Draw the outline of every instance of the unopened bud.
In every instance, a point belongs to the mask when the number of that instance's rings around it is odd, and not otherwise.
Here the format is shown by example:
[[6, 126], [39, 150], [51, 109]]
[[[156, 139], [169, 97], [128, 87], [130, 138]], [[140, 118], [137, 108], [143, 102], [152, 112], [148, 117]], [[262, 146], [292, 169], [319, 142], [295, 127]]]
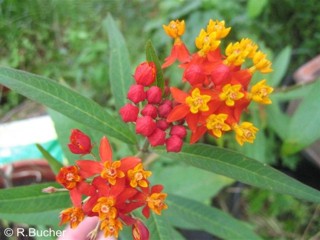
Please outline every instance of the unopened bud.
[[151, 104], [147, 104], [143, 109], [141, 112], [142, 115], [145, 116], [149, 116], [153, 118], [156, 118], [157, 116], [157, 107], [155, 107], [155, 106]]
[[120, 114], [123, 121], [126, 122], [134, 122], [138, 119], [137, 118], [139, 112], [139, 108], [129, 103], [128, 103], [122, 107], [119, 111]]
[[161, 102], [162, 98], [162, 92], [160, 88], [156, 86], [152, 86], [147, 92], [147, 99], [148, 103], [153, 104], [157, 104]]
[[179, 125], [176, 125], [172, 126], [172, 127], [170, 131], [170, 135], [173, 135], [171, 136], [175, 135], [181, 138], [182, 139], [186, 136], [187, 132], [184, 126]]
[[156, 128], [154, 132], [149, 136], [148, 137], [149, 142], [154, 148], [154, 146], [163, 145], [165, 142], [166, 133], [162, 130], [158, 128]]
[[146, 96], [146, 94], [144, 90], [144, 87], [145, 86], [137, 84], [139, 85], [132, 85], [129, 90], [127, 96], [128, 99], [132, 101], [132, 102], [136, 104], [140, 102], [145, 100]]
[[139, 118], [138, 118], [136, 122], [136, 133], [148, 137], [146, 136], [150, 136], [156, 128], [156, 124], [153, 119], [149, 116], [144, 116]]
[[134, 74], [134, 78], [137, 84], [140, 84], [144, 86], [149, 86], [155, 81], [156, 75], [156, 68], [154, 63], [152, 62], [143, 62], [137, 67]]
[[180, 152], [183, 144], [183, 140], [179, 137], [175, 135], [172, 136], [166, 140], [166, 148], [167, 152]]
[[162, 130], [166, 130], [170, 125], [170, 123], [169, 123], [164, 119], [160, 119], [162, 120], [158, 120], [157, 123], [156, 122], [158, 128]]
[[158, 108], [158, 113], [160, 117], [165, 118], [168, 116], [172, 109], [172, 102], [169, 100], [165, 100]]

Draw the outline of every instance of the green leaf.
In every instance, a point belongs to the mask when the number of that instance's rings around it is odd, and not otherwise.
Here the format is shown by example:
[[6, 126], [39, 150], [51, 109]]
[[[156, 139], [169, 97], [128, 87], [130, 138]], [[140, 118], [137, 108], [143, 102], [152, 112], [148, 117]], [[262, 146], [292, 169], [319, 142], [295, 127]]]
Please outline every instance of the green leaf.
[[128, 126], [119, 119], [109, 114], [99, 105], [95, 102], [83, 96], [72, 90], [46, 78], [22, 71], [3, 67], [0, 67], [0, 83], [21, 94], [31, 99], [41, 103], [71, 118], [72, 119], [92, 128], [102, 132], [109, 137], [113, 137], [128, 143], [134, 143], [136, 139], [134, 134], [129, 130]]
[[277, 56], [274, 60], [273, 63], [273, 71], [268, 81], [269, 84], [274, 87], [279, 85], [282, 79], [284, 78], [288, 68], [290, 61], [292, 49], [290, 46], [286, 46]]
[[43, 189], [50, 186], [61, 187], [55, 183], [47, 183], [43, 184], [36, 184], [34, 185], [17, 187], [5, 189], [0, 189], [0, 214], [4, 213], [11, 214], [20, 214], [40, 212], [60, 209], [65, 208], [71, 205], [69, 194], [66, 192], [58, 192], [50, 194], [42, 192], [42, 188]]
[[115, 22], [109, 13], [107, 18], [103, 24], [108, 34], [110, 54], [109, 63], [109, 75], [111, 87], [111, 90], [115, 99], [115, 105], [118, 110], [125, 105], [127, 93], [131, 84], [133, 83], [132, 78], [130, 63], [129, 55], [127, 47], [124, 39]]
[[52, 171], [56, 174], [58, 173], [63, 166], [60, 162], [56, 159], [47, 151], [39, 144], [36, 144], [36, 146], [43, 156], [48, 162], [50, 166]]
[[191, 145], [185, 144], [182, 150], [179, 154], [171, 153], [166, 153], [164, 149], [157, 150], [157, 152], [165, 157], [168, 157], [174, 160], [179, 160], [199, 168], [226, 176], [251, 185], [277, 192], [294, 196], [298, 198], [314, 202], [320, 203], [320, 192], [299, 182], [296, 180], [270, 167], [255, 160], [249, 158], [235, 151], [202, 144]]
[[151, 41], [150, 39], [146, 44], [146, 57], [147, 61], [152, 62], [155, 64], [157, 73], [156, 76], [156, 86], [157, 86], [162, 89], [163, 92], [164, 88], [164, 79], [162, 70], [160, 61], [158, 57]]
[[[210, 199], [220, 191], [224, 187], [234, 182], [232, 179], [197, 168], [189, 165], [183, 164], [179, 164], [179, 165], [159, 167], [152, 170], [152, 182], [157, 182], [161, 183], [164, 187], [165, 191], [169, 194], [173, 193], [174, 194], [185, 197], [202, 202], [210, 202]], [[174, 176], [174, 181], [170, 178], [167, 176]]]
[[269, 0], [249, 0], [247, 4], [247, 12], [249, 16], [249, 17], [254, 18], [258, 17], [262, 12], [265, 6], [267, 5], [268, 1]]
[[319, 89], [320, 87], [320, 79], [319, 79], [312, 82], [304, 84], [298, 84], [291, 86], [278, 89], [273, 93], [272, 94], [272, 99], [274, 99], [278, 101], [286, 101], [298, 99], [302, 99], [309, 94], [310, 91], [315, 88]]
[[320, 98], [319, 91], [320, 89], [318, 84], [318, 87], [314, 88], [307, 94], [302, 102], [292, 116], [289, 124], [287, 137], [282, 147], [282, 154], [288, 155], [296, 153], [310, 145], [317, 140], [320, 139], [320, 133], [319, 129], [320, 123], [320, 110], [319, 106]]
[[200, 203], [196, 201], [174, 195], [169, 195], [166, 201], [169, 207], [166, 213], [168, 218], [172, 224], [178, 227], [184, 228], [186, 226], [193, 226], [193, 229], [203, 230], [218, 237], [225, 239], [260, 239], [246, 224], [240, 221], [235, 219], [222, 211], [217, 209]]
[[11, 221], [17, 223], [19, 223], [31, 225], [47, 225], [56, 226], [58, 225], [60, 220], [59, 217], [59, 213], [60, 213], [62, 209], [58, 209], [56, 210], [52, 210], [39, 212], [31, 213], [1, 213], [1, 219]]
[[170, 226], [168, 222], [165, 217], [166, 216], [159, 216], [152, 212], [150, 214], [150, 218], [146, 220], [146, 226], [148, 227], [150, 235], [150, 238], [153, 240], [164, 240], [173, 239], [171, 235], [173, 233], [170, 228]]

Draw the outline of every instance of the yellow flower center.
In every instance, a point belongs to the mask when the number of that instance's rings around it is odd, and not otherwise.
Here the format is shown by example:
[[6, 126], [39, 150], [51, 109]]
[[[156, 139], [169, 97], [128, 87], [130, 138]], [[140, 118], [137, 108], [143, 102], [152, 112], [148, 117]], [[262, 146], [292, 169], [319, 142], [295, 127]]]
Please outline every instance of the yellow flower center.
[[220, 100], [225, 101], [226, 105], [229, 106], [234, 106], [236, 101], [244, 97], [244, 93], [240, 92], [240, 91], [242, 87], [240, 84], [233, 85], [229, 84], [226, 84], [223, 88], [221, 93], [219, 95]]
[[163, 25], [163, 27], [167, 35], [172, 38], [176, 39], [183, 35], [185, 31], [185, 24], [184, 20], [182, 21], [177, 20], [173, 21], [169, 21], [171, 22], [167, 25]]
[[212, 114], [207, 118], [206, 123], [206, 125], [207, 129], [212, 130], [212, 134], [218, 138], [222, 136], [222, 132], [230, 130], [231, 128], [227, 123], [226, 125], [225, 121], [228, 117], [228, 115], [226, 114], [221, 114], [215, 115], [217, 114]]
[[186, 97], [186, 104], [188, 104], [190, 108], [190, 112], [194, 114], [198, 113], [200, 111], [204, 112], [209, 110], [209, 108], [207, 104], [211, 99], [211, 96], [207, 95], [202, 95], [200, 94], [200, 90], [197, 88], [196, 88], [192, 91], [191, 96]]
[[258, 130], [252, 123], [248, 122], [244, 122], [240, 125], [237, 125], [233, 126], [233, 128], [236, 134], [236, 139], [238, 143], [242, 146], [245, 142], [253, 143], [255, 139], [255, 135]]
[[271, 104], [272, 102], [270, 98], [269, 99], [269, 94], [273, 92], [273, 88], [267, 85], [266, 86], [266, 81], [267, 80], [263, 79], [252, 87], [249, 95], [253, 101], [264, 104]]

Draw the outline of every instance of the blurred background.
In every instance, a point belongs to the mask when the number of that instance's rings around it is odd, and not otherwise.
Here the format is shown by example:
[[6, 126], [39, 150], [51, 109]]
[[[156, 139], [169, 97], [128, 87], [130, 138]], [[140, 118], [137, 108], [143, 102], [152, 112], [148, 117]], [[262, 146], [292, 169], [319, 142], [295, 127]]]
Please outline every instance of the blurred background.
[[[276, 90], [296, 84], [309, 84], [315, 80], [319, 74], [319, 61], [304, 74], [294, 75], [300, 67], [316, 57], [320, 52], [320, 2], [316, 0], [301, 1], [287, 0], [223, 0], [160, 0], [0, 0], [0, 65], [19, 69], [48, 77], [73, 88], [82, 94], [95, 100], [108, 109], [113, 109], [114, 101], [109, 85], [108, 63], [109, 59], [108, 36], [103, 23], [109, 13], [111, 13], [126, 41], [133, 72], [136, 65], [145, 60], [145, 42], [151, 38], [161, 61], [169, 54], [172, 42], [163, 32], [162, 25], [173, 19], [184, 19], [186, 23], [186, 32], [183, 38], [190, 51], [195, 51], [194, 40], [201, 28], [205, 28], [210, 19], [225, 20], [227, 26], [232, 26], [231, 32], [224, 44], [246, 37], [253, 39], [273, 62], [275, 71], [268, 77]], [[210, 203], [241, 219], [251, 222], [258, 233], [266, 239], [320, 239], [320, 211], [315, 204], [309, 204], [291, 197], [249, 187], [227, 180], [210, 195]], [[308, 148], [311, 143], [317, 144], [318, 134], [302, 148], [293, 152], [289, 145], [282, 146], [288, 141], [280, 126], [290, 120], [286, 113], [292, 99], [303, 99], [308, 92], [301, 92], [288, 96], [279, 91], [274, 100], [276, 107], [261, 110], [254, 106], [250, 109], [253, 121], [257, 123], [262, 133], [258, 138], [255, 146], [247, 147], [241, 149], [226, 140], [221, 144], [208, 139], [202, 140], [208, 143], [236, 149], [256, 159], [272, 165], [282, 171], [313, 187], [320, 189], [319, 178], [319, 156]], [[36, 104], [0, 85], [0, 124], [46, 114], [44, 107]], [[181, 83], [181, 72], [169, 70], [167, 74], [176, 85]], [[212, 239], [212, 236], [205, 235], [200, 239]], [[303, 76], [312, 75], [306, 83]], [[297, 106], [291, 105], [291, 115]], [[165, 178], [164, 174], [159, 174], [159, 179]], [[265, 114], [274, 116], [266, 119]], [[272, 119], [278, 120], [277, 126]]]

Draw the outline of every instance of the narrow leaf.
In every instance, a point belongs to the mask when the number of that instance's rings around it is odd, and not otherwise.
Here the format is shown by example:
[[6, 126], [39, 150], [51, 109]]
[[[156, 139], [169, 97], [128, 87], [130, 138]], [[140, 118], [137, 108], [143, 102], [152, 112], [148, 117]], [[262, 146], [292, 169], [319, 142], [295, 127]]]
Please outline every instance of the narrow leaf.
[[0, 83], [17, 92], [29, 98], [45, 105], [85, 125], [102, 132], [109, 137], [113, 137], [128, 143], [135, 143], [135, 137], [126, 124], [125, 124], [120, 120], [109, 114], [99, 105], [95, 102], [70, 89], [59, 84], [49, 79], [36, 75], [22, 71], [3, 67], [0, 67]]
[[288, 68], [290, 62], [291, 54], [292, 50], [290, 46], [286, 46], [277, 56], [274, 60], [273, 63], [273, 71], [268, 81], [269, 84], [274, 87], [279, 85], [282, 79], [284, 78]]
[[247, 12], [249, 16], [249, 17], [254, 18], [258, 17], [262, 12], [265, 6], [267, 5], [268, 1], [269, 0], [249, 0], [247, 4]]
[[125, 105], [127, 93], [131, 84], [133, 83], [132, 78], [130, 63], [129, 55], [127, 47], [125, 41], [114, 20], [109, 13], [107, 18], [104, 22], [104, 26], [107, 31], [108, 35], [109, 43], [110, 54], [109, 63], [109, 75], [111, 87], [112, 92], [115, 99], [115, 105], [118, 110]]
[[183, 161], [193, 166], [223, 175], [227, 176], [245, 183], [262, 188], [285, 194], [289, 194], [298, 198], [313, 202], [320, 203], [320, 192], [303, 184], [296, 180], [278, 171], [267, 165], [247, 157], [235, 151], [202, 144], [190, 145], [185, 144], [182, 150], [179, 154], [169, 153], [166, 154], [164, 149], [157, 150], [158, 153], [175, 160]]
[[32, 213], [1, 213], [1, 219], [18, 223], [26, 224], [31, 225], [47, 225], [56, 226], [58, 225], [60, 220], [59, 217], [59, 213], [60, 213], [62, 209], [58, 209], [56, 210], [44, 211]]
[[162, 70], [160, 61], [152, 44], [151, 40], [149, 40], [146, 45], [146, 57], [147, 61], [152, 62], [155, 64], [157, 73], [156, 76], [156, 86], [157, 86], [162, 89], [163, 92], [164, 88], [164, 79]]
[[288, 129], [288, 134], [286, 139], [282, 148], [282, 152], [287, 155], [296, 153], [307, 147], [320, 138], [320, 133], [319, 129], [320, 121], [320, 109], [319, 107], [320, 97], [319, 93], [320, 87], [318, 83], [318, 87], [313, 88], [304, 98], [304, 99], [295, 112], [290, 121]]
[[151, 239], [154, 240], [162, 240], [173, 239], [171, 236], [172, 232], [169, 225], [167, 220], [166, 220], [165, 216], [159, 216], [152, 212], [151, 211], [150, 217], [146, 222], [146, 224], [148, 227]]
[[211, 207], [190, 199], [173, 195], [168, 195], [167, 201], [169, 208], [167, 214], [170, 216], [167, 216], [171, 223], [176, 226], [182, 228], [189, 225], [193, 225], [193, 229], [202, 230], [221, 238], [226, 239], [260, 239], [247, 225], [240, 221], [235, 219], [222, 211], [215, 208]]
[[67, 192], [58, 192], [50, 194], [42, 192], [42, 188], [43, 189], [50, 186], [60, 187], [55, 183], [47, 183], [43, 184], [38, 184], [27, 186], [17, 187], [5, 189], [0, 189], [0, 216], [2, 213], [13, 214], [19, 214], [32, 213], [60, 209], [65, 208], [71, 205], [69, 195]]
[[39, 144], [36, 144], [36, 146], [43, 156], [48, 162], [50, 166], [52, 171], [56, 174], [58, 173], [63, 166], [60, 162], [56, 159], [45, 149]]

